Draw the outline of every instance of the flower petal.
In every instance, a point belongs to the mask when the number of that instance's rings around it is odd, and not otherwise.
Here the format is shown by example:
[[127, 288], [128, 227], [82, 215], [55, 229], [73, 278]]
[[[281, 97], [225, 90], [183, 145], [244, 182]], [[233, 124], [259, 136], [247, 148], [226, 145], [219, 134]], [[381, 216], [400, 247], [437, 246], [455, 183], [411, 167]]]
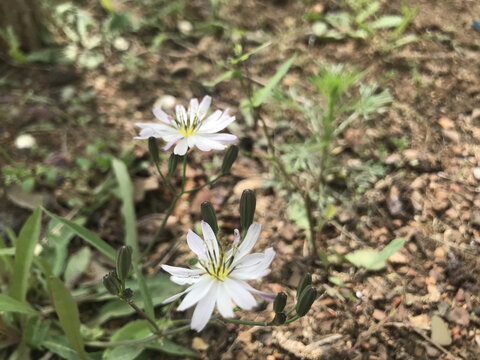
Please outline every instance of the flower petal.
[[193, 124], [193, 122], [197, 114], [199, 105], [198, 104], [198, 99], [194, 98], [193, 97], [190, 101], [189, 112], [190, 120]]
[[202, 100], [199, 106], [197, 113], [198, 119], [201, 120], [204, 118], [207, 113], [211, 103], [212, 98], [211, 97], [207, 95]]
[[226, 148], [226, 146], [221, 143], [217, 141], [210, 140], [203, 135], [198, 134], [194, 137], [195, 145], [202, 151], [209, 151], [213, 149], [218, 150], [222, 150]]
[[229, 278], [226, 278], [223, 283], [226, 291], [232, 298], [239, 307], [245, 310], [249, 310], [256, 305], [256, 301], [252, 294], [248, 291], [245, 288], [242, 284], [245, 282]]
[[202, 231], [205, 242], [207, 249], [207, 251], [210, 251], [214, 257], [214, 258], [217, 264], [219, 260], [219, 249], [217, 240], [215, 234], [208, 223], [202, 220], [201, 223]]
[[191, 290], [191, 287], [190, 287], [185, 290], [166, 299], [161, 303], [164, 304], [170, 303], [176, 300]]
[[187, 141], [184, 137], [183, 139], [179, 141], [176, 145], [174, 149], [174, 154], [183, 156], [184, 155], [185, 155], [188, 149], [188, 146]]
[[197, 255], [200, 260], [206, 260], [206, 247], [203, 240], [195, 233], [191, 230], [189, 230], [187, 234], [187, 243], [191, 250]]
[[243, 258], [249, 253], [254, 246], [258, 239], [259, 235], [261, 231], [261, 224], [254, 222], [250, 226], [244, 239], [241, 243], [238, 248], [238, 252], [231, 266], [235, 266], [241, 262]]
[[172, 118], [164, 112], [164, 111], [157, 107], [156, 106], [153, 110], [153, 113], [156, 118], [162, 122], [166, 124], [170, 125], [174, 122], [170, 119]]
[[204, 121], [202, 125], [199, 129], [200, 132], [213, 133], [215, 133], [222, 130], [232, 123], [232, 122], [236, 120], [234, 116], [229, 116], [228, 112], [230, 111], [227, 108], [219, 118], [212, 118], [211, 116]]
[[237, 138], [237, 136], [230, 134], [225, 133], [213, 134], [202, 134], [198, 133], [198, 136], [200, 136], [210, 141], [214, 141], [219, 142], [223, 144], [231, 144], [236, 142]]
[[196, 276], [204, 272], [200, 269], [190, 269], [179, 267], [172, 266], [164, 264], [162, 264], [161, 267], [163, 270], [169, 273], [174, 276], [185, 277], [187, 277]]
[[[241, 262], [235, 268], [232, 272], [231, 275], [233, 278], [243, 280], [251, 280], [260, 278], [268, 274], [270, 271], [268, 268], [273, 260], [275, 256], [275, 252], [272, 248], [268, 248], [264, 254], [253, 254], [245, 256]], [[258, 262], [259, 255], [263, 255], [263, 258]]]
[[176, 105], [175, 109], [177, 118], [177, 121], [181, 123], [181, 124], [185, 126], [187, 123], [187, 113], [185, 107], [181, 105]]
[[276, 296], [276, 294], [267, 292], [260, 291], [254, 288], [247, 283], [243, 282], [242, 284], [246, 289], [246, 290], [258, 295], [264, 299], [268, 301], [274, 301]]
[[199, 332], [205, 327], [209, 320], [213, 312], [215, 304], [216, 298], [216, 284], [210, 288], [209, 293], [201, 300], [198, 303], [193, 314], [191, 324], [191, 328]]
[[217, 306], [218, 310], [222, 316], [222, 317], [226, 318], [230, 318], [234, 317], [234, 315], [232, 303], [232, 299], [231, 297], [225, 288], [223, 283], [219, 283], [217, 286], [217, 293], [216, 298]]
[[194, 305], [206, 296], [212, 286], [216, 283], [214, 279], [207, 275], [201, 277], [199, 281], [191, 287], [191, 291], [187, 294], [177, 309], [179, 311], [183, 311], [190, 307]]
[[192, 277], [187, 277], [171, 276], [170, 279], [170, 281], [174, 282], [174, 283], [179, 285], [194, 284], [199, 281], [200, 276]]

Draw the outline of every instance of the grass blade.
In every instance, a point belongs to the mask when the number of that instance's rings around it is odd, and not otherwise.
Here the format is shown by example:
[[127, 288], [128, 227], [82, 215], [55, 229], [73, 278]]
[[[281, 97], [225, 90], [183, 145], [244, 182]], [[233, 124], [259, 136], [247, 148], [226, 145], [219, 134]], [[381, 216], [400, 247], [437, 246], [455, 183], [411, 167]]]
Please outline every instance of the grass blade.
[[65, 286], [62, 281], [52, 275], [49, 279], [49, 285], [54, 306], [60, 322], [60, 324], [71, 346], [78, 354], [82, 360], [87, 360], [87, 355], [84, 349], [84, 343], [80, 331], [80, 323], [78, 307], [69, 290]]
[[30, 272], [30, 267], [33, 260], [34, 250], [39, 238], [41, 223], [41, 209], [37, 208], [27, 220], [21, 230], [17, 241], [14, 265], [13, 277], [10, 290], [10, 295], [15, 299], [21, 302], [25, 302], [26, 294], [28, 286], [28, 279]]
[[288, 71], [291, 66], [296, 58], [297, 54], [294, 54], [291, 58], [280, 67], [272, 78], [268, 82], [265, 87], [255, 92], [252, 97], [252, 106], [256, 107], [260, 106], [266, 99], [269, 94], [273, 90]]
[[80, 237], [94, 247], [99, 251], [111, 259], [115, 261], [115, 251], [113, 247], [112, 247], [92, 232], [84, 227], [76, 223], [61, 217], [52, 213], [45, 209], [43, 209], [47, 215], [63, 224], [72, 230], [76, 235]]
[[36, 311], [31, 307], [27, 303], [21, 302], [7, 295], [1, 294], [0, 295], [0, 311], [12, 312], [28, 314], [36, 314]]
[[113, 169], [118, 182], [122, 204], [122, 213], [124, 217], [125, 227], [125, 244], [131, 247], [133, 251], [132, 258], [134, 272], [139, 284], [139, 288], [143, 299], [146, 314], [155, 319], [152, 300], [139, 265], [140, 259], [137, 238], [137, 229], [136, 218], [133, 199], [133, 185], [127, 170], [125, 163], [117, 159], [113, 159], [112, 162]]

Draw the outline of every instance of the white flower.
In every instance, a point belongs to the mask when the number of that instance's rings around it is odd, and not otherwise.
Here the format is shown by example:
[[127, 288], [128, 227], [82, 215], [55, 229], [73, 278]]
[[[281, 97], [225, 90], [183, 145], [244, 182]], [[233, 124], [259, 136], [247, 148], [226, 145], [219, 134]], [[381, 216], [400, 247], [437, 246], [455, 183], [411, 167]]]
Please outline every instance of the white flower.
[[190, 230], [187, 235], [187, 242], [190, 248], [198, 257], [199, 268], [191, 269], [162, 265], [163, 269], [172, 275], [170, 280], [180, 285], [191, 284], [186, 290], [165, 300], [164, 303], [172, 302], [185, 294], [187, 294], [177, 309], [181, 311], [196, 305], [191, 322], [191, 328], [201, 332], [209, 320], [216, 304], [219, 312], [225, 318], [230, 318], [234, 316], [232, 301], [239, 307], [245, 310], [250, 310], [256, 305], [256, 301], [252, 293], [259, 295], [271, 301], [275, 298], [274, 294], [262, 292], [251, 287], [245, 280], [252, 280], [260, 278], [270, 273], [269, 267], [275, 255], [275, 251], [270, 247], [263, 253], [248, 254], [256, 243], [261, 230], [261, 225], [255, 222], [251, 225], [243, 241], [239, 244], [238, 232], [236, 230], [236, 238], [232, 245], [229, 249], [225, 249], [219, 244], [213, 231], [207, 223], [202, 221], [201, 225], [204, 239]]
[[188, 149], [195, 146], [202, 151], [219, 150], [225, 149], [227, 144], [232, 144], [237, 140], [235, 135], [223, 133], [216, 134], [226, 128], [236, 118], [229, 115], [229, 109], [223, 111], [217, 110], [205, 119], [212, 100], [210, 96], [205, 96], [199, 105], [197, 98], [190, 99], [190, 107], [186, 110], [184, 106], [178, 105], [175, 107], [176, 113], [175, 117], [169, 116], [165, 112], [158, 108], [154, 108], [153, 113], [161, 123], [136, 123], [141, 128], [140, 135], [134, 139], [147, 139], [150, 137], [163, 138], [167, 143], [163, 150], [168, 150], [171, 146], [175, 144], [174, 153], [178, 155], [184, 155]]

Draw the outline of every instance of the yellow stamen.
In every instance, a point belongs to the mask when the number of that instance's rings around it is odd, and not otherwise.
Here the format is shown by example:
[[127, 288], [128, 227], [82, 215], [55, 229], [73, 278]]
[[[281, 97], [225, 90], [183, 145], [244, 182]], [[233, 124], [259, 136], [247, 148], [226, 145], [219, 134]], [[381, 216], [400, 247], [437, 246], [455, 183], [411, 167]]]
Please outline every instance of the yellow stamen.
[[184, 137], [188, 137], [194, 135], [195, 132], [193, 128], [189, 127], [182, 127], [180, 130], [180, 134], [184, 136]]

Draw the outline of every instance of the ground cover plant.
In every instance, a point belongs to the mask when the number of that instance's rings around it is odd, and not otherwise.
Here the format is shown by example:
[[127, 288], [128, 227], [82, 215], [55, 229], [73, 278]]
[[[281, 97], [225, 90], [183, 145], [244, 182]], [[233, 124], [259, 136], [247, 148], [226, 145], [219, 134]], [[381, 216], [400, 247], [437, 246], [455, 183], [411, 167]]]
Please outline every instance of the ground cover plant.
[[476, 15], [480, 10], [475, 2], [297, 1], [236, 2], [212, 1], [41, 1], [26, 25], [18, 11], [28, 0], [0, 4], [0, 96], [2, 205], [0, 212], [0, 357], [7, 359], [163, 359], [175, 358], [234, 359], [364, 359], [476, 359], [480, 350], [478, 279], [479, 231], [478, 92], [480, 35]]

